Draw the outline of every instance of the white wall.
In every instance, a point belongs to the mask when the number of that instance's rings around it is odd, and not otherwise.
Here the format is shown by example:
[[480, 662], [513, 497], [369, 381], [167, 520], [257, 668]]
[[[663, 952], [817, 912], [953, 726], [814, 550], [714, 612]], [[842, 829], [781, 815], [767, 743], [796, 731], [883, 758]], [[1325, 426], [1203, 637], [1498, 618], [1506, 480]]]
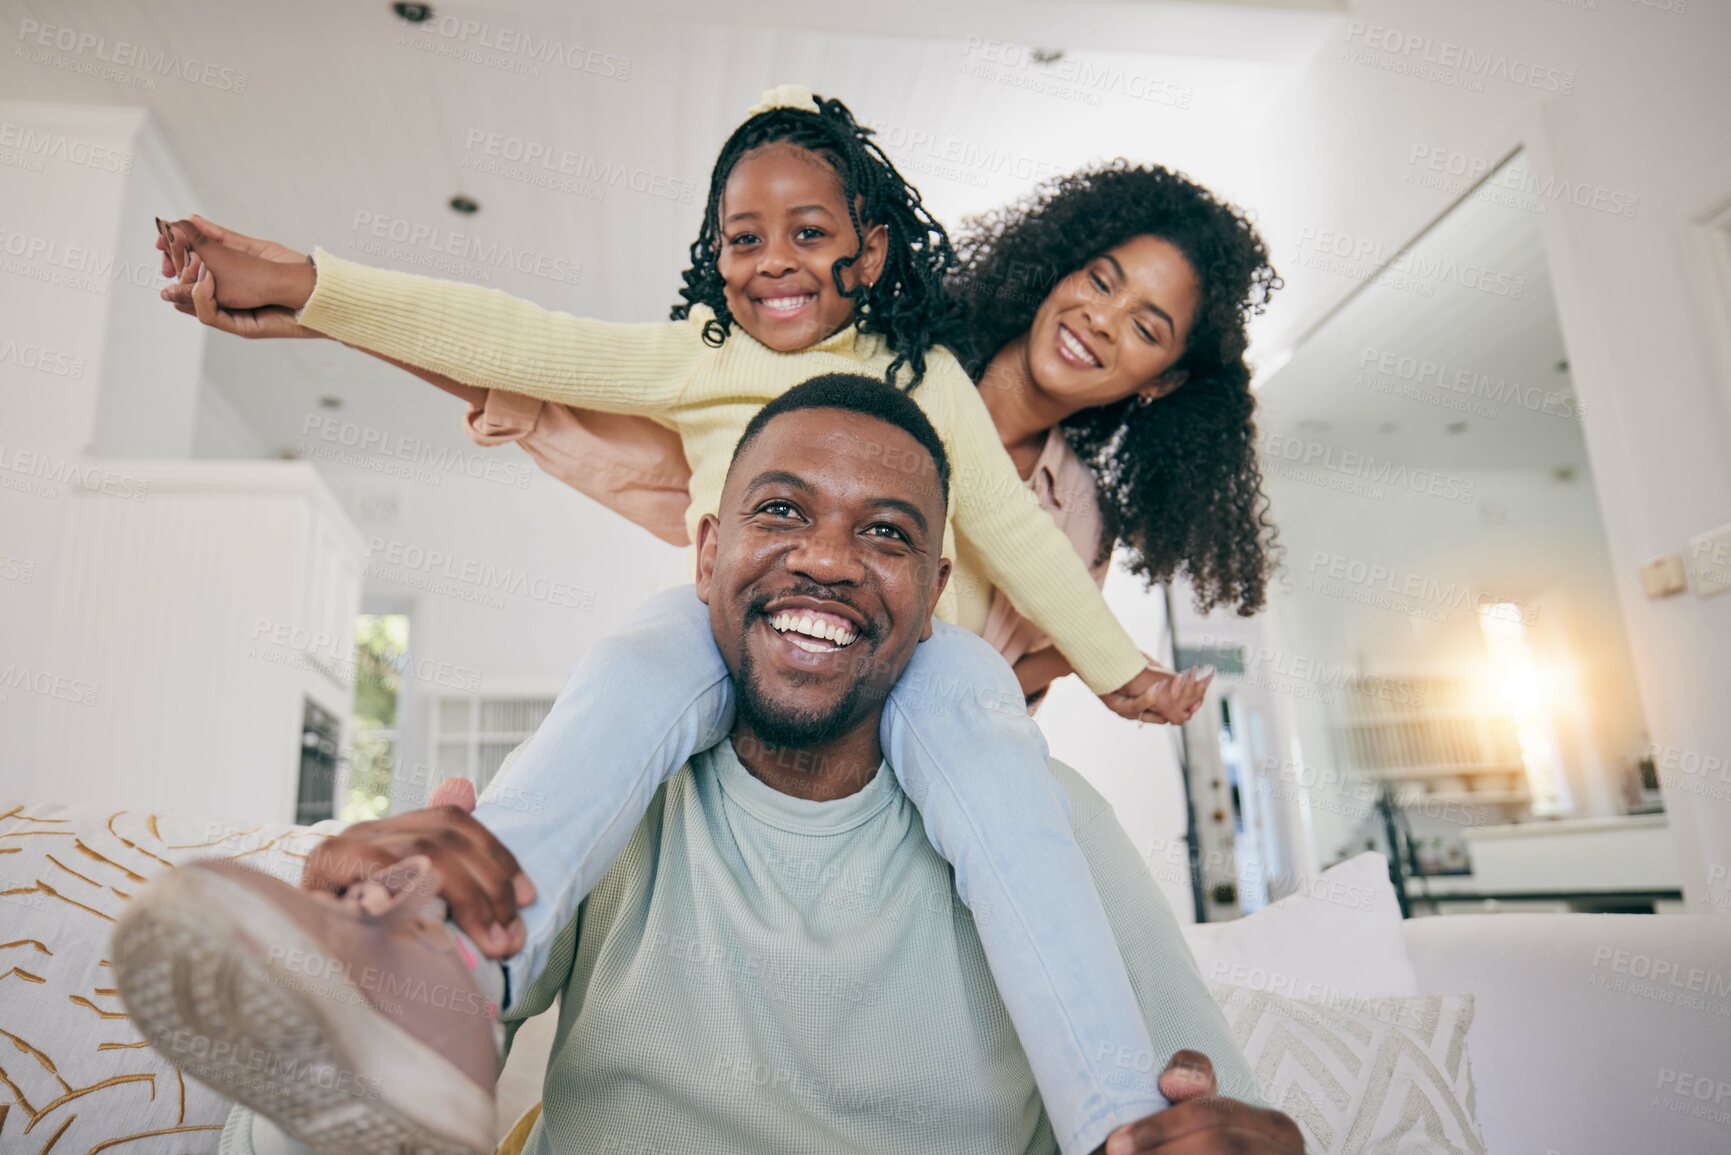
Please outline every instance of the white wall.
[[[1186, 833], [1182, 773], [1177, 754], [1178, 731], [1170, 726], [1140, 725], [1117, 717], [1076, 677], [1067, 677], [1054, 685], [1036, 714], [1052, 755], [1072, 766], [1111, 803], [1119, 820], [1182, 920], [1189, 922], [1195, 917], [1184, 848]], [[1106, 599], [1145, 652], [1164, 656], [1167, 644], [1166, 609], [1159, 591], [1146, 592], [1140, 580], [1115, 565], [1106, 583]]]
[[[1637, 565], [1654, 555], [1681, 549], [1688, 537], [1731, 520], [1731, 393], [1721, 352], [1726, 309], [1699, 256], [1695, 220], [1731, 193], [1731, 91], [1723, 51], [1731, 39], [1731, 5], [1690, 2], [1683, 11], [1626, 0], [1599, 0], [1596, 6], [1468, 0], [1439, 5], [1407, 0], [1353, 0], [1339, 37], [1281, 95], [1245, 143], [1261, 158], [1261, 185], [1248, 195], [1290, 283], [1259, 334], [1263, 356], [1276, 357], [1352, 287], [1350, 281], [1299, 266], [1301, 230], [1335, 230], [1393, 252], [1450, 203], [1451, 194], [1409, 184], [1415, 150], [1441, 149], [1494, 164], [1517, 143], [1527, 143], [1539, 174], [1639, 198], [1634, 218], [1557, 202], [1541, 221], [1576, 391], [1589, 410], [1583, 424], [1643, 704], [1657, 744], [1692, 753], [1691, 766], [1731, 756], [1731, 662], [1731, 596], [1701, 601], [1691, 594], [1651, 603], [1639, 593]], [[1673, 777], [1666, 800], [1692, 909], [1731, 909], [1731, 804], [1698, 774]], [[1432, 57], [1471, 52], [1569, 93], [1478, 76], [1482, 92], [1410, 74], [1425, 54], [1383, 51], [1388, 29], [1430, 39]]]
[[61, 708], [50, 698], [21, 688], [17, 679], [89, 679], [49, 650], [47, 632], [54, 592], [61, 581], [60, 544], [70, 494], [81, 488], [110, 493], [136, 493], [135, 484], [87, 456], [184, 456], [192, 442], [193, 403], [205, 339], [201, 327], [153, 325], [149, 306], [163, 307], [141, 270], [154, 280], [154, 250], [133, 245], [151, 202], [186, 199], [185, 184], [142, 110], [91, 106], [0, 103], [0, 130], [27, 162], [0, 166], [0, 369], [0, 671], [12, 685], [0, 689], [0, 774], [18, 773], [19, 761], [35, 748], [40, 717]]
[[192, 194], [152, 119], [142, 115], [129, 145], [136, 159], [120, 210], [113, 252], [112, 285], [96, 423], [91, 451], [99, 456], [181, 458], [190, 455], [206, 333], [201, 325], [165, 324], [165, 305], [160, 299], [160, 260], [145, 222], [191, 200]]
[[226, 397], [221, 388], [206, 374], [199, 378], [191, 436], [190, 457], [206, 459], [257, 459], [271, 456], [262, 438]]
[[[369, 611], [408, 613], [414, 668], [462, 672], [457, 677], [406, 678], [400, 705], [400, 767], [429, 766], [427, 701], [466, 686], [487, 694], [556, 692], [575, 660], [645, 597], [667, 586], [690, 580], [686, 552], [667, 545], [544, 474], [515, 445], [486, 449], [470, 446], [426, 459], [447, 464], [414, 468], [408, 477], [391, 477], [376, 470], [393, 459], [373, 455], [336, 461], [311, 457], [368, 540], [364, 598]], [[432, 395], [416, 400], [449, 409], [455, 426], [463, 409], [453, 399]]]

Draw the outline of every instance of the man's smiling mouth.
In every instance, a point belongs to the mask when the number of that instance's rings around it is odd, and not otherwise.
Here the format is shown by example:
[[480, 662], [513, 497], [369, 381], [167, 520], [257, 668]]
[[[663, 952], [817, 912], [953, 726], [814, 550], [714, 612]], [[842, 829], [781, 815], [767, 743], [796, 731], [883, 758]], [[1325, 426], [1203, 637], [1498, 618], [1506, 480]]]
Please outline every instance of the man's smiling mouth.
[[767, 615], [770, 626], [800, 649], [815, 653], [831, 652], [847, 647], [856, 639], [857, 633], [852, 624], [835, 615], [809, 610], [784, 610]]

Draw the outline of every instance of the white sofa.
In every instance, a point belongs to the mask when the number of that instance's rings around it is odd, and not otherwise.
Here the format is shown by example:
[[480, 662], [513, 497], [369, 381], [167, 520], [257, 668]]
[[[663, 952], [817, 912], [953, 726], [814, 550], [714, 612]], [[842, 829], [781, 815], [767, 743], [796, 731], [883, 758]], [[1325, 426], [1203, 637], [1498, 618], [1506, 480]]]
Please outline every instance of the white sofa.
[[[1477, 1089], [1477, 1114], [1491, 1155], [1724, 1155], [1731, 1150], [1731, 918], [1684, 915], [1453, 915], [1398, 924], [1420, 991], [1475, 994], [1476, 1014], [1466, 1041]], [[0, 1152], [35, 1150], [64, 1130], [56, 1149], [81, 1150], [158, 1134], [178, 1152], [211, 1152], [226, 1106], [211, 1091], [178, 1079], [139, 1039], [121, 1013], [105, 958], [111, 922], [137, 885], [172, 864], [205, 857], [240, 858], [286, 878], [298, 876], [302, 858], [318, 842], [315, 833], [279, 823], [235, 826], [133, 812], [49, 805], [19, 806], [0, 800], [0, 1025], [14, 1037], [0, 1062], [15, 1090], [0, 1085]], [[555, 1023], [548, 1013], [521, 1030], [500, 1088], [502, 1128], [536, 1100]]]
[[[1404, 925], [1408, 953], [1424, 992], [1474, 994], [1477, 1008], [1467, 1045], [1477, 1091], [1477, 1112], [1489, 1155], [1725, 1155], [1731, 1151], [1731, 918], [1704, 916], [1477, 914], [1411, 920]], [[501, 1126], [505, 1127], [538, 1099], [540, 1075], [551, 1043], [554, 1015], [546, 1014], [522, 1028], [501, 1084]]]
[[1477, 1113], [1490, 1155], [1725, 1155], [1731, 1151], [1731, 918], [1703, 915], [1477, 914], [1411, 920], [1405, 924], [1407, 948], [1424, 992], [1473, 992], [1477, 1009], [1467, 1044], [1477, 1090]]

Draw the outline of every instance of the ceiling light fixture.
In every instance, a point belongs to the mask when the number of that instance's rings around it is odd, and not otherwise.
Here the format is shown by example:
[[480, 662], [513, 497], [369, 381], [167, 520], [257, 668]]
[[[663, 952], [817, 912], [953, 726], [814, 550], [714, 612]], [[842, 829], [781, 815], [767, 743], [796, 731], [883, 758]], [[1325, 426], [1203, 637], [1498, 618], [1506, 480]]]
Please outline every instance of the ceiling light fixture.
[[391, 5], [393, 12], [398, 16], [409, 23], [416, 24], [424, 23], [432, 17], [433, 11], [430, 5], [398, 2]]
[[448, 204], [453, 211], [463, 215], [472, 215], [478, 212], [480, 206], [476, 201], [465, 195], [459, 194], [450, 198]]

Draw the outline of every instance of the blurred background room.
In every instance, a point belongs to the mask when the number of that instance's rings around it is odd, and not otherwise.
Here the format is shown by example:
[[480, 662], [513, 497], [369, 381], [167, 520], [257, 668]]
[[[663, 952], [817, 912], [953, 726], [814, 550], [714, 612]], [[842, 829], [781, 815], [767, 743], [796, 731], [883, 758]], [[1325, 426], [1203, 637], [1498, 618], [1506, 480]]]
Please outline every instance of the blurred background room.
[[494, 3], [0, 0], [8, 44], [0, 91], [0, 796], [272, 821], [370, 817], [422, 805], [433, 782], [458, 774], [484, 786], [543, 716], [572, 661], [650, 592], [685, 579], [687, 556], [543, 475], [519, 448], [474, 445], [459, 402], [332, 341], [250, 342], [203, 327], [162, 304], [153, 219], [199, 214], [241, 231], [382, 266], [489, 285], [580, 316], [656, 321], [674, 301], [717, 147], [765, 88], [793, 81], [845, 100], [951, 229], [1087, 162], [1120, 156], [1179, 169], [1251, 212], [1286, 284], [1253, 328], [1260, 461], [1284, 564], [1263, 614], [1196, 613], [1183, 582], [1155, 590], [1116, 570], [1107, 593], [1149, 651], [1222, 670], [1203, 712], [1181, 730], [1122, 722], [1069, 677], [1039, 713], [1052, 748], [1104, 792], [1184, 919], [1215, 922], [1258, 910], [1367, 847], [1391, 853], [1412, 915], [1493, 909], [1731, 912], [1731, 564], [1731, 5], [1660, 0], [966, 0], [937, 4]]

